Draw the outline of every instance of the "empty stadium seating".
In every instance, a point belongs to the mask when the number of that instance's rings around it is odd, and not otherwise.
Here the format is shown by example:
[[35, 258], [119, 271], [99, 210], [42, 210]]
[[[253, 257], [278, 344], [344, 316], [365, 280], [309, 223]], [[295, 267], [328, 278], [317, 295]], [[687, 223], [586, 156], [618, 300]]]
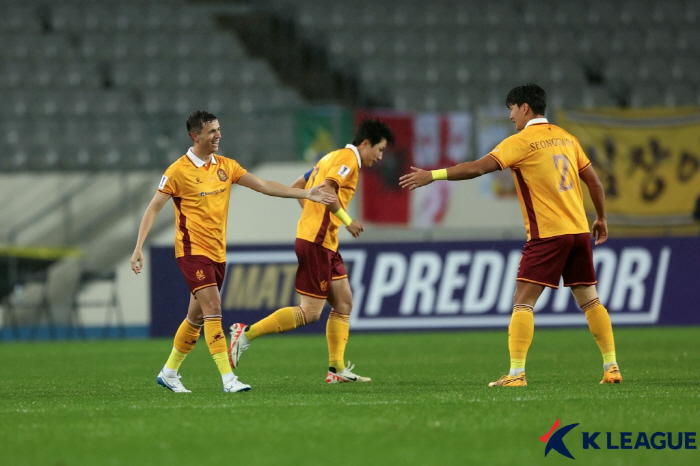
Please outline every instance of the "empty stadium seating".
[[234, 153], [242, 163], [253, 164], [260, 154], [276, 153], [279, 158], [288, 159], [293, 155], [293, 136], [289, 123], [277, 128], [280, 119], [266, 120], [276, 146], [270, 147], [263, 137], [247, 137], [251, 122], [261, 118], [255, 114], [296, 107], [301, 101], [295, 90], [283, 87], [265, 60], [251, 59], [233, 34], [216, 29], [206, 6], [191, 4], [183, 0], [130, 2], [77, 0], [51, 3], [30, 0], [22, 2], [13, 1], [0, 25], [0, 61], [0, 92], [4, 96], [0, 108], [0, 132], [7, 148], [0, 162], [1, 170], [109, 169], [163, 168], [187, 150], [189, 142], [184, 123], [190, 112], [205, 108], [220, 117], [226, 141], [222, 148]]
[[553, 98], [551, 102], [555, 108], [567, 107], [623, 105], [699, 105], [698, 58], [700, 44], [699, 5], [691, 0], [674, 0], [667, 2], [640, 1], [615, 3], [597, 0], [519, 2], [512, 0], [486, 3], [448, 0], [418, 1], [364, 0], [349, 2], [326, 2], [319, 0], [274, 0], [273, 4], [282, 15], [291, 13], [309, 40], [325, 42], [333, 63], [345, 69], [356, 67], [362, 83], [372, 89], [382, 89], [391, 94], [396, 108], [422, 110], [451, 110], [459, 107], [458, 100], [471, 108], [501, 100], [511, 86], [528, 81], [541, 83]]

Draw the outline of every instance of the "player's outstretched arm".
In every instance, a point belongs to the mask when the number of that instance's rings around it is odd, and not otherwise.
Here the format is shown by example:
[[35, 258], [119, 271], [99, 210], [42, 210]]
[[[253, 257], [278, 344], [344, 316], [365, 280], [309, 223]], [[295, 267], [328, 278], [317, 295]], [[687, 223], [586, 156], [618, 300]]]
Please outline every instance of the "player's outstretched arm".
[[158, 214], [162, 208], [171, 197], [157, 191], [146, 210], [142, 218], [139, 228], [136, 246], [132, 255], [131, 262], [131, 269], [137, 274], [139, 274], [143, 267], [143, 258], [142, 247]]
[[604, 188], [592, 165], [590, 165], [580, 173], [580, 178], [587, 186], [596, 211], [596, 218], [592, 226], [591, 234], [595, 241], [595, 245], [601, 244], [607, 240], [608, 236], [607, 219], [605, 205], [605, 195]]
[[321, 189], [323, 185], [314, 187], [308, 190], [291, 187], [274, 181], [266, 180], [260, 178], [250, 173], [246, 173], [238, 180], [237, 184], [244, 186], [264, 194], [277, 197], [303, 199], [309, 200], [326, 205], [330, 204], [333, 200], [337, 200], [337, 196], [333, 193], [325, 191]]
[[428, 171], [414, 167], [410, 167], [414, 172], [401, 176], [399, 185], [403, 188], [407, 187], [411, 190], [431, 183], [436, 180], [450, 180], [452, 181], [470, 179], [501, 169], [493, 157], [487, 155], [476, 161], [464, 162], [460, 164], [444, 169]]
[[[304, 189], [307, 181], [304, 175], [301, 175], [291, 186], [292, 188], [299, 189]], [[297, 200], [301, 207], [303, 209], [305, 201], [304, 199], [297, 199]]]

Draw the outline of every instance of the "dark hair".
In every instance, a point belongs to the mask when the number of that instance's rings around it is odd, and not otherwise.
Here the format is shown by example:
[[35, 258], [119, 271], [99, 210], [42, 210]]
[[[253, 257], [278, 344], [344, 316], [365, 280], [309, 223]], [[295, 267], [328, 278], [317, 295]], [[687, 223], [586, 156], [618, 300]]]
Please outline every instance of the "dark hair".
[[528, 83], [523, 85], [513, 88], [509, 93], [506, 99], [506, 104], [509, 109], [511, 105], [516, 105], [519, 107], [525, 103], [527, 103], [536, 115], [544, 115], [546, 107], [546, 93], [539, 85], [532, 83]]
[[378, 119], [364, 119], [357, 128], [352, 143], [353, 145], [358, 146], [365, 140], [369, 140], [372, 146], [380, 143], [382, 139], [386, 139], [387, 143], [393, 146], [395, 142], [395, 139], [392, 131], [385, 123]]
[[205, 111], [199, 110], [191, 113], [186, 121], [188, 133], [192, 133], [199, 134], [203, 127], [208, 123], [212, 121], [217, 120], [217, 116]]

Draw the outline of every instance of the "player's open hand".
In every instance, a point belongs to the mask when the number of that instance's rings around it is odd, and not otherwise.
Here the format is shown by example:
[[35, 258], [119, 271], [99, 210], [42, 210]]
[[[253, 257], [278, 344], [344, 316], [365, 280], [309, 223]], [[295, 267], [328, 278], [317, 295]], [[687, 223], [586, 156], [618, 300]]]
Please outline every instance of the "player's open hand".
[[307, 199], [324, 205], [328, 205], [332, 203], [337, 200], [337, 196], [333, 193], [329, 193], [321, 188], [327, 187], [325, 182], [320, 185], [313, 187], [307, 191]]
[[357, 220], [353, 220], [350, 224], [346, 226], [346, 230], [351, 233], [351, 235], [355, 238], [359, 237], [361, 233], [365, 230], [364, 229], [363, 225]]
[[403, 189], [407, 187], [411, 190], [427, 185], [433, 182], [432, 172], [428, 171], [415, 167], [411, 167], [413, 172], [402, 176], [400, 179], [400, 185]]
[[141, 272], [143, 265], [143, 254], [141, 248], [137, 248], [132, 255], [131, 260], [131, 268], [137, 275]]
[[595, 245], [603, 244], [608, 238], [608, 231], [607, 224], [606, 220], [596, 218], [592, 226], [591, 234], [595, 241]]

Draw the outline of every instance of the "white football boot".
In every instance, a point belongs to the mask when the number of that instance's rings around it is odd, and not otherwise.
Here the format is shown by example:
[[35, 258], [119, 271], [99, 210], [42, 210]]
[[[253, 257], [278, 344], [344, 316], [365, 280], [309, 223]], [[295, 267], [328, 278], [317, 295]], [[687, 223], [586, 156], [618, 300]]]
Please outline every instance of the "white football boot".
[[234, 379], [224, 385], [223, 390], [224, 393], [236, 392], [251, 391], [251, 386], [243, 383], [239, 381], [237, 376], [234, 376]]
[[177, 373], [176, 377], [166, 377], [162, 370], [157, 377], [157, 384], [162, 386], [174, 392], [179, 393], [191, 393], [191, 390], [186, 389], [180, 381], [181, 375]]
[[329, 370], [327, 373], [326, 383], [337, 383], [360, 382], [371, 382], [371, 378], [365, 377], [360, 376], [352, 372], [355, 366], [348, 360], [348, 367], [347, 367], [339, 372], [335, 373]]
[[230, 365], [234, 369], [238, 368], [238, 364], [241, 353], [250, 347], [250, 343], [245, 334], [246, 325], [241, 323], [235, 323], [230, 328], [230, 344], [228, 352]]

